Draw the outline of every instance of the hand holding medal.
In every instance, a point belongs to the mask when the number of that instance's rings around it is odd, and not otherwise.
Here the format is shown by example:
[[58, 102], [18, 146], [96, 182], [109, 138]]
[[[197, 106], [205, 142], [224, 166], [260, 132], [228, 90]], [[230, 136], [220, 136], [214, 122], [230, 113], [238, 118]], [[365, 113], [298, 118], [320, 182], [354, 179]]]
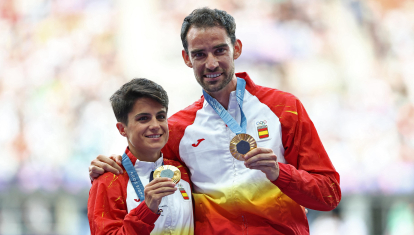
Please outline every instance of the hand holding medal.
[[279, 176], [280, 171], [279, 166], [277, 159], [277, 157], [274, 153], [272, 149], [268, 148], [263, 148], [259, 147], [252, 150], [244, 155], [245, 162], [244, 163], [247, 168], [252, 169], [259, 170], [266, 174], [266, 177], [271, 181], [275, 181]]
[[122, 157], [122, 162], [130, 179], [132, 185], [138, 197], [138, 201], [145, 202], [148, 207], [152, 212], [157, 213], [158, 211], [158, 207], [163, 197], [173, 194], [177, 190], [176, 183], [180, 180], [181, 176], [181, 172], [176, 167], [169, 165], [159, 167], [153, 174], [154, 180], [150, 180], [150, 182], [144, 187], [132, 163], [125, 152]]
[[144, 192], [145, 194], [145, 202], [148, 207], [152, 212], [157, 213], [159, 212], [159, 206], [163, 197], [174, 194], [175, 191], [177, 190], [176, 185], [172, 180], [166, 177], [157, 177], [159, 178], [155, 178], [145, 186]]

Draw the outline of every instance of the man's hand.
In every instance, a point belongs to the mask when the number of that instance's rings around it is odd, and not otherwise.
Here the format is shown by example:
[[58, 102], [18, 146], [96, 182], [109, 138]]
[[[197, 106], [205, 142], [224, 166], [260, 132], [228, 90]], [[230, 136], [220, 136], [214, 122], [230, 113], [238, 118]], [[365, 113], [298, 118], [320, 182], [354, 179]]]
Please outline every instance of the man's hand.
[[156, 178], [148, 184], [145, 187], [144, 192], [145, 198], [145, 202], [148, 207], [152, 212], [157, 213], [159, 205], [163, 197], [166, 196], [173, 194], [177, 189], [171, 179], [164, 177], [159, 177], [161, 178]]
[[280, 171], [277, 159], [277, 156], [274, 154], [272, 149], [264, 148], [256, 148], [244, 155], [245, 161], [245, 165], [247, 168], [260, 170], [265, 173], [267, 178], [271, 181], [275, 181], [279, 176]]
[[105, 156], [101, 155], [100, 154], [97, 158], [92, 161], [90, 166], [89, 167], [89, 174], [90, 178], [92, 181], [97, 178], [102, 174], [106, 172], [107, 171], [111, 172], [117, 175], [124, 172], [120, 166], [121, 164], [122, 166], [122, 156], [118, 155], [111, 155], [109, 158]]

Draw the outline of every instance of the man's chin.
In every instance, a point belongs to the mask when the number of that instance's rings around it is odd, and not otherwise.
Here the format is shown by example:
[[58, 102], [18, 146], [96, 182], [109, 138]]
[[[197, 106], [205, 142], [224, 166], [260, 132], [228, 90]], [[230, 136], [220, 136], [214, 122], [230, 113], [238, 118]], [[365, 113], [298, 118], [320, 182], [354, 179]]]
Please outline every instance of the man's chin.
[[223, 89], [225, 87], [221, 84], [223, 83], [221, 83], [216, 82], [218, 83], [213, 84], [209, 83], [210, 84], [204, 84], [203, 89], [207, 91], [208, 92], [217, 92]]
[[205, 87], [204, 90], [206, 90], [208, 92], [212, 93], [217, 92], [221, 90], [220, 87]]

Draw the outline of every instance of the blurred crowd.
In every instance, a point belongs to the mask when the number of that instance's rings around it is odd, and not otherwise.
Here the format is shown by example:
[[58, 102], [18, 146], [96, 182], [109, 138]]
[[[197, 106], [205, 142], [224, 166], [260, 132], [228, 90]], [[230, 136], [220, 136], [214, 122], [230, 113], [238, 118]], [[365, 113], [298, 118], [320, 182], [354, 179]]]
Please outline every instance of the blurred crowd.
[[1, 149], [0, 156], [2, 163], [0, 169], [0, 189], [5, 190], [13, 185], [19, 186], [22, 191], [44, 190], [51, 191], [61, 188], [71, 191], [89, 187], [88, 177], [82, 176], [78, 171], [80, 166], [84, 167], [92, 152], [105, 144], [105, 128], [112, 125], [112, 114], [103, 112], [101, 106], [108, 106], [108, 89], [122, 85], [124, 81], [116, 61], [117, 55], [114, 30], [114, 7], [111, 1], [43, 1], [2, 1], [0, 28], [2, 34], [0, 44], [0, 121], [4, 123], [0, 138]]
[[[246, 71], [257, 84], [268, 86], [293, 93], [303, 102], [341, 179], [341, 186], [344, 199], [338, 210], [330, 213], [309, 212], [309, 218], [312, 234], [414, 234], [414, 63], [414, 0], [263, 0], [259, 1], [237, 0], [221, 1], [159, 0], [140, 4], [134, 1], [119, 3], [108, 0], [0, 0], [0, 121], [3, 125], [0, 137], [0, 234], [88, 234], [86, 215], [86, 202], [90, 185], [87, 169], [90, 161], [99, 154], [113, 154], [124, 150], [126, 142], [115, 130], [115, 120], [108, 99], [115, 90], [134, 76], [152, 78], [166, 88], [171, 100], [170, 115], [190, 104], [202, 94], [191, 72], [182, 62], [179, 34], [182, 21], [194, 8], [206, 6], [225, 10], [235, 17], [237, 25], [236, 35], [243, 43], [243, 54], [236, 62], [236, 72]], [[373, 196], [391, 198], [384, 208], [373, 203]], [[135, 21], [139, 15], [149, 17]], [[70, 220], [72, 226], [64, 225]]]

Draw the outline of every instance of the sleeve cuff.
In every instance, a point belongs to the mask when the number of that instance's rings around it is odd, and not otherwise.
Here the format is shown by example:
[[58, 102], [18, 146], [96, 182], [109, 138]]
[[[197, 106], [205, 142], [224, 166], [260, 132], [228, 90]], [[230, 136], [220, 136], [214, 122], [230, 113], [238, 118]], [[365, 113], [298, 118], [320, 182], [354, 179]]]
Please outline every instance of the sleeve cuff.
[[130, 213], [131, 215], [136, 216], [137, 216], [139, 220], [143, 221], [145, 223], [150, 225], [154, 224], [160, 215], [152, 212], [148, 207], [145, 202], [146, 201], [144, 201], [140, 203], [140, 205], [133, 209]]
[[279, 187], [281, 189], [285, 188], [286, 187], [290, 184], [291, 180], [291, 169], [289, 164], [278, 163], [279, 165], [280, 172], [279, 173], [279, 177], [274, 181], [272, 183]]

